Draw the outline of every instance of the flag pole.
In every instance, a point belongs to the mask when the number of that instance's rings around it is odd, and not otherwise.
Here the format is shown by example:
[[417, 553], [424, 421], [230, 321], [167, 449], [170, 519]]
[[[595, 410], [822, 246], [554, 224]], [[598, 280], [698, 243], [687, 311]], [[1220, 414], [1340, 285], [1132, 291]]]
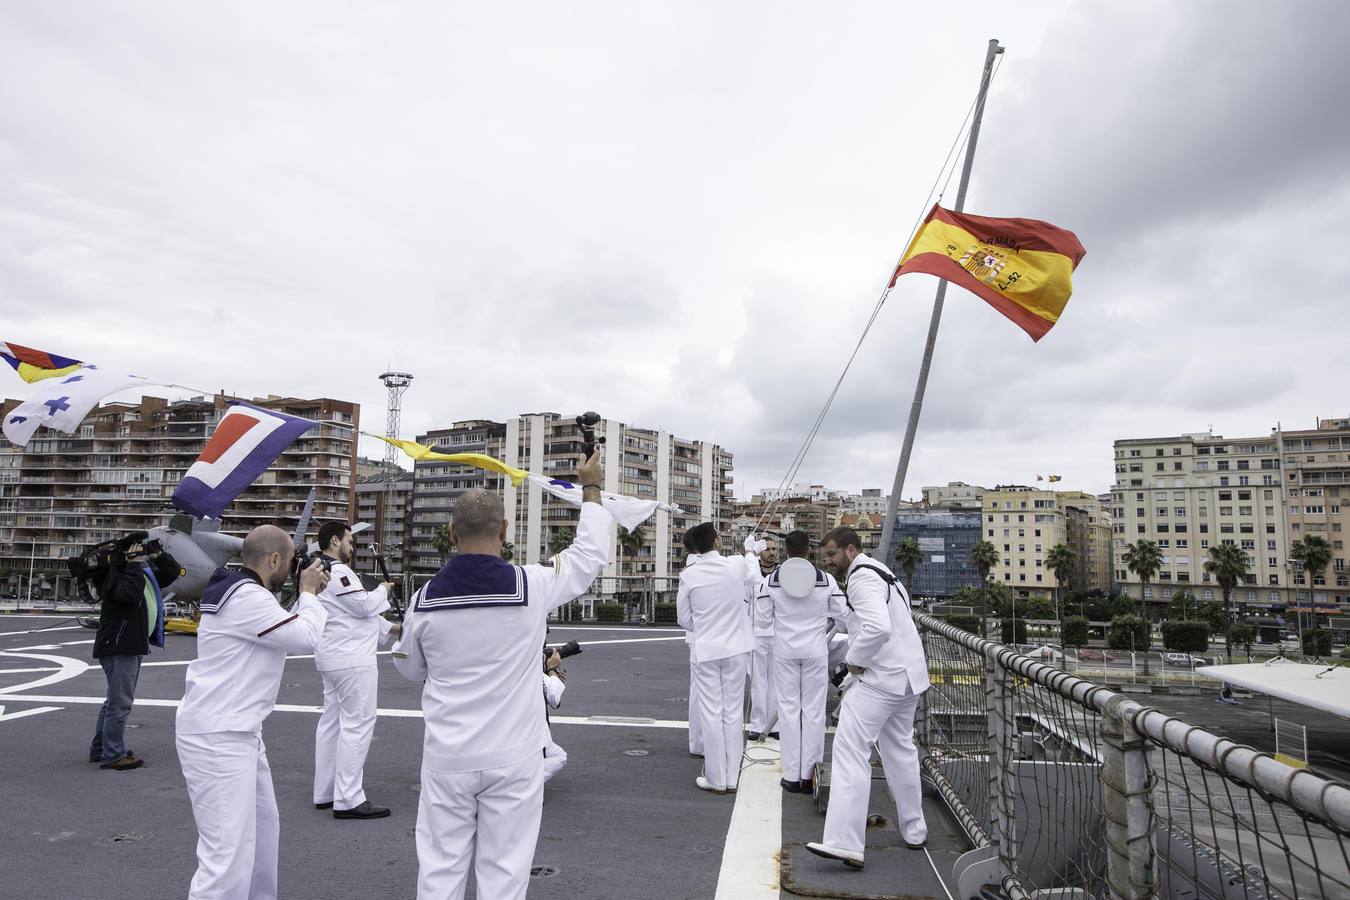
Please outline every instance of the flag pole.
[[[944, 279], [938, 283], [926, 342], [901, 452], [887, 508], [880, 548], [883, 564], [889, 563], [891, 557], [893, 536], [898, 508], [920, 416], [948, 282]], [[954, 211], [963, 211], [995, 57], [1005, 50], [996, 39], [990, 39], [988, 45], [966, 150]]]

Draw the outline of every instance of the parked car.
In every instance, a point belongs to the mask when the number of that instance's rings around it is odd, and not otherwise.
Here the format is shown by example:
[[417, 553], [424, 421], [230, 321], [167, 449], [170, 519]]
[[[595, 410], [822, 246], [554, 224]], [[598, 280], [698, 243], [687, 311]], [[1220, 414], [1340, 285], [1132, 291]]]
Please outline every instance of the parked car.
[[1077, 652], [1081, 660], [1104, 661], [1114, 661], [1114, 656], [1106, 651], [1098, 649], [1084, 647]]
[[1208, 665], [1208, 660], [1203, 657], [1187, 653], [1174, 652], [1170, 652], [1165, 655], [1165, 662], [1169, 665], [1174, 665], [1190, 667]]

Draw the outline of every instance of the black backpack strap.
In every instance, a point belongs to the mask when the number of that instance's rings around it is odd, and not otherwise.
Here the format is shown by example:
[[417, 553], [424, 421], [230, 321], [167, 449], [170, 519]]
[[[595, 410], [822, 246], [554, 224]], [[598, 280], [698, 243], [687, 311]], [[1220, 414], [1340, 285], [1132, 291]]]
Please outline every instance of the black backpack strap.
[[[887, 586], [886, 603], [890, 604], [891, 594], [890, 589], [898, 584], [898, 580], [895, 576], [876, 566], [865, 564], [860, 564], [855, 568], [868, 570], [873, 572], [879, 576]], [[848, 591], [846, 586], [844, 592], [846, 605], [851, 612], [854, 609], [848, 599]]]

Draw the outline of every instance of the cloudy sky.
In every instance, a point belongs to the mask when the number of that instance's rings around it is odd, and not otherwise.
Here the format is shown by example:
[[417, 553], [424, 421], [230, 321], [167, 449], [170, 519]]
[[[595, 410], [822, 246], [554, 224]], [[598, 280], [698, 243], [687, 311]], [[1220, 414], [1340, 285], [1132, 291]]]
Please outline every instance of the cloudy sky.
[[[1111, 485], [1113, 439], [1201, 431], [1244, 436], [1350, 414], [1350, 118], [1345, 116], [1350, 5], [1342, 2], [848, 3], [181, 4], [33, 3], [0, 6], [0, 304], [3, 339], [208, 389], [359, 400], [367, 427], [382, 428], [386, 365], [416, 374], [403, 411], [405, 436], [459, 419], [593, 408], [610, 417], [719, 443], [735, 451], [737, 494], [778, 483], [877, 300], [973, 97], [988, 37], [1008, 47], [991, 94], [966, 210], [1045, 219], [1076, 232], [1088, 251], [1063, 320], [1038, 345], [968, 292], [950, 290], [906, 496], [923, 484], [1029, 482], [1038, 473], [1063, 473], [1064, 486], [1098, 492]], [[852, 489], [891, 483], [936, 282], [919, 274], [900, 281], [867, 341], [798, 479]]]

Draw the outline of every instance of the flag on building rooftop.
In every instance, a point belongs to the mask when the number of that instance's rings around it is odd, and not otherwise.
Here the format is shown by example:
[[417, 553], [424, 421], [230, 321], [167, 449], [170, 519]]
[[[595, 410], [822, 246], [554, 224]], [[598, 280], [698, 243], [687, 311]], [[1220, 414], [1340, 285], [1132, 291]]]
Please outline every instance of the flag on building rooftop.
[[[377, 438], [395, 446], [415, 460], [438, 460], [471, 466], [507, 476], [514, 486], [527, 483], [573, 506], [580, 507], [583, 501], [581, 486], [559, 479], [552, 479], [516, 468], [485, 454], [475, 453], [443, 453], [416, 442], [363, 432], [368, 436]], [[602, 504], [613, 516], [618, 523], [631, 530], [646, 521], [659, 509], [675, 512], [682, 511], [677, 505], [601, 491]]]
[[62, 378], [48, 378], [39, 382], [33, 395], [4, 416], [3, 431], [6, 438], [16, 445], [26, 446], [40, 424], [67, 434], [74, 433], [91, 410], [105, 397], [124, 390], [164, 383], [150, 380], [142, 376], [117, 373], [87, 363]]
[[235, 401], [220, 422], [198, 458], [187, 471], [172, 496], [173, 505], [184, 512], [202, 518], [217, 518], [240, 493], [248, 487], [302, 434], [319, 423]]
[[1048, 475], [1048, 481], [1052, 483], [1061, 481], [1063, 476], [1057, 475]]
[[27, 382], [31, 383], [72, 373], [83, 365], [81, 361], [34, 349], [10, 342], [0, 342], [0, 356]]
[[903, 273], [920, 272], [939, 276], [978, 295], [1038, 342], [1059, 319], [1072, 292], [1071, 274], [1086, 253], [1074, 233], [1038, 220], [1015, 218], [996, 218], [953, 212], [935, 204], [904, 254], [889, 284], [892, 288]]

